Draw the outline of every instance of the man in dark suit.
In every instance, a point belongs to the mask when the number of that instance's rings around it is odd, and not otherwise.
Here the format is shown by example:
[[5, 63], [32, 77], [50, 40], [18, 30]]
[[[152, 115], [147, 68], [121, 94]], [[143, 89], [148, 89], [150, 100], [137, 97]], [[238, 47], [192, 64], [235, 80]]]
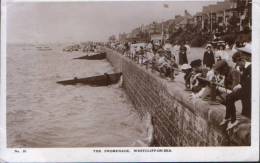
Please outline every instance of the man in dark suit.
[[206, 47], [206, 51], [204, 52], [203, 61], [203, 65], [204, 65], [209, 68], [211, 69], [212, 67], [215, 63], [215, 58], [214, 54], [212, 50], [212, 45], [210, 44], [209, 43]]
[[236, 119], [236, 112], [235, 103], [238, 99], [242, 101], [242, 112], [241, 114], [249, 118], [251, 118], [251, 64], [248, 60], [248, 55], [252, 55], [248, 52], [244, 52], [240, 51], [236, 53], [235, 52], [236, 63], [239, 68], [241, 72], [240, 83], [233, 88], [232, 93], [228, 94], [226, 100], [226, 114], [225, 118], [221, 123], [220, 125], [224, 125], [228, 122], [227, 130], [231, 129], [232, 128], [238, 124], [238, 122]]

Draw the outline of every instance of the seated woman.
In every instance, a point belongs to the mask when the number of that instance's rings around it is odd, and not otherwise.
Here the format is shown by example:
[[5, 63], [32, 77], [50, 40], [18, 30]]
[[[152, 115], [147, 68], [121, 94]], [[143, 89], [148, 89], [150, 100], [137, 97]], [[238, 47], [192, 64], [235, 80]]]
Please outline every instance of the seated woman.
[[159, 50], [155, 50], [154, 55], [152, 59], [152, 73], [154, 70], [159, 71], [158, 66], [160, 57], [160, 53], [162, 53], [161, 49], [157, 49]]
[[143, 64], [145, 51], [144, 52], [144, 48], [141, 46], [138, 52], [137, 58], [138, 62], [136, 63], [140, 64]]
[[[218, 85], [224, 85], [224, 81], [225, 77], [219, 74], [215, 74], [214, 70], [211, 70], [207, 72], [205, 80], [209, 81], [209, 82], [204, 85], [205, 86], [201, 88], [201, 90], [194, 94], [194, 98], [202, 98], [204, 100], [208, 100], [209, 97], [211, 92], [210, 83], [209, 83], [210, 81], [215, 83]], [[220, 101], [220, 103], [224, 103], [225, 99], [225, 95], [221, 92], [217, 91], [216, 96], [218, 96]]]
[[172, 59], [171, 54], [167, 54], [164, 58], [164, 64], [162, 69], [165, 77], [170, 77], [171, 79], [173, 74], [173, 70], [172, 67], [176, 65], [175, 61], [176, 60]]
[[166, 58], [164, 54], [164, 51], [160, 51], [159, 56], [160, 56], [158, 62], [158, 69], [159, 71], [161, 76], [164, 76], [162, 75], [166, 73], [166, 65], [168, 64], [166, 60]]
[[207, 68], [203, 68], [202, 66], [202, 62], [199, 58], [198, 60], [195, 60], [191, 62], [192, 71], [190, 81], [190, 89], [195, 93], [199, 92], [202, 88], [206, 86], [206, 83], [204, 81], [198, 80], [198, 77], [202, 77], [205, 78], [207, 74], [208, 70]]
[[187, 69], [183, 70], [185, 73], [184, 80], [185, 78], [185, 85], [187, 90], [192, 90], [194, 92], [198, 92], [201, 88], [201, 82], [196, 78], [200, 76], [205, 77], [208, 69], [202, 68], [202, 62], [200, 59], [194, 60], [193, 60], [190, 65], [190, 68], [185, 68]]
[[145, 50], [144, 59], [143, 60], [143, 64], [146, 65], [147, 69], [151, 63], [152, 65], [152, 59], [153, 61], [154, 54], [152, 50], [152, 49], [147, 48], [149, 49]]

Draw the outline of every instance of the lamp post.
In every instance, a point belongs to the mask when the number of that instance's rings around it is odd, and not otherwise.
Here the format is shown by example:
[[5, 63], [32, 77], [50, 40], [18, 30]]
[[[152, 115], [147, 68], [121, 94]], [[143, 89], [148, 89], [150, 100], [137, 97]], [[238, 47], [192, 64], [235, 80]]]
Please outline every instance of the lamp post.
[[164, 45], [164, 20], [163, 18], [162, 27], [162, 45]]
[[[162, 25], [162, 34], [161, 32], [162, 36], [162, 46], [165, 42], [165, 38], [164, 27], [165, 29], [164, 24], [164, 20], [163, 18]], [[168, 4], [164, 4], [163, 7], [167, 9], [169, 8], [169, 5]]]
[[212, 12], [210, 12], [210, 31], [212, 34]]

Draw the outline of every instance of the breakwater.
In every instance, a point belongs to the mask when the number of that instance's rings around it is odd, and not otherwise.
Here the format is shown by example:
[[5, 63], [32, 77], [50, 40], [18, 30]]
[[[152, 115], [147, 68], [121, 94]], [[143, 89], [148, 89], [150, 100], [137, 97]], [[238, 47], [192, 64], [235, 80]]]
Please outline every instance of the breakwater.
[[123, 73], [123, 86], [135, 107], [135, 109], [139, 112], [141, 116], [148, 112], [152, 117], [152, 121], [154, 128], [154, 145], [157, 146], [245, 146], [250, 145], [251, 133], [251, 125], [250, 120], [242, 116], [239, 117], [240, 122], [230, 133], [226, 132], [224, 128], [220, 127], [219, 125], [225, 114], [225, 106], [221, 105], [211, 105], [206, 101], [199, 100], [193, 101], [190, 97], [190, 92], [183, 91], [185, 88], [183, 78], [183, 74], [179, 74], [175, 79], [175, 81], [171, 82], [161, 78], [156, 74], [135, 63], [114, 50], [108, 48], [104, 48], [107, 54], [107, 58], [113, 66], [116, 71]]

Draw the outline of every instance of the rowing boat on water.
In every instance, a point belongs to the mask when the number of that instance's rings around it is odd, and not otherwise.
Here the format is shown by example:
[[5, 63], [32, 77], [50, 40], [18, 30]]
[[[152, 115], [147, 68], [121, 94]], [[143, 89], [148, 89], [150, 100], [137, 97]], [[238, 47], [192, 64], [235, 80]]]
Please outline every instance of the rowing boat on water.
[[101, 60], [106, 58], [106, 53], [104, 52], [100, 52], [102, 53], [99, 53], [91, 55], [87, 55], [76, 58], [73, 59], [80, 59], [95, 60]]
[[75, 77], [74, 79], [68, 80], [59, 81], [57, 82], [58, 84], [67, 85], [84, 84], [94, 86], [106, 86], [108, 85], [117, 83], [120, 79], [120, 77], [122, 74], [121, 72], [119, 73], [108, 74], [106, 73], [102, 75], [95, 76], [83, 78], [79, 78]]
[[46, 46], [38, 47], [40, 46], [36, 47], [38, 49], [36, 50], [43, 51], [48, 51], [52, 50], [50, 47]]

